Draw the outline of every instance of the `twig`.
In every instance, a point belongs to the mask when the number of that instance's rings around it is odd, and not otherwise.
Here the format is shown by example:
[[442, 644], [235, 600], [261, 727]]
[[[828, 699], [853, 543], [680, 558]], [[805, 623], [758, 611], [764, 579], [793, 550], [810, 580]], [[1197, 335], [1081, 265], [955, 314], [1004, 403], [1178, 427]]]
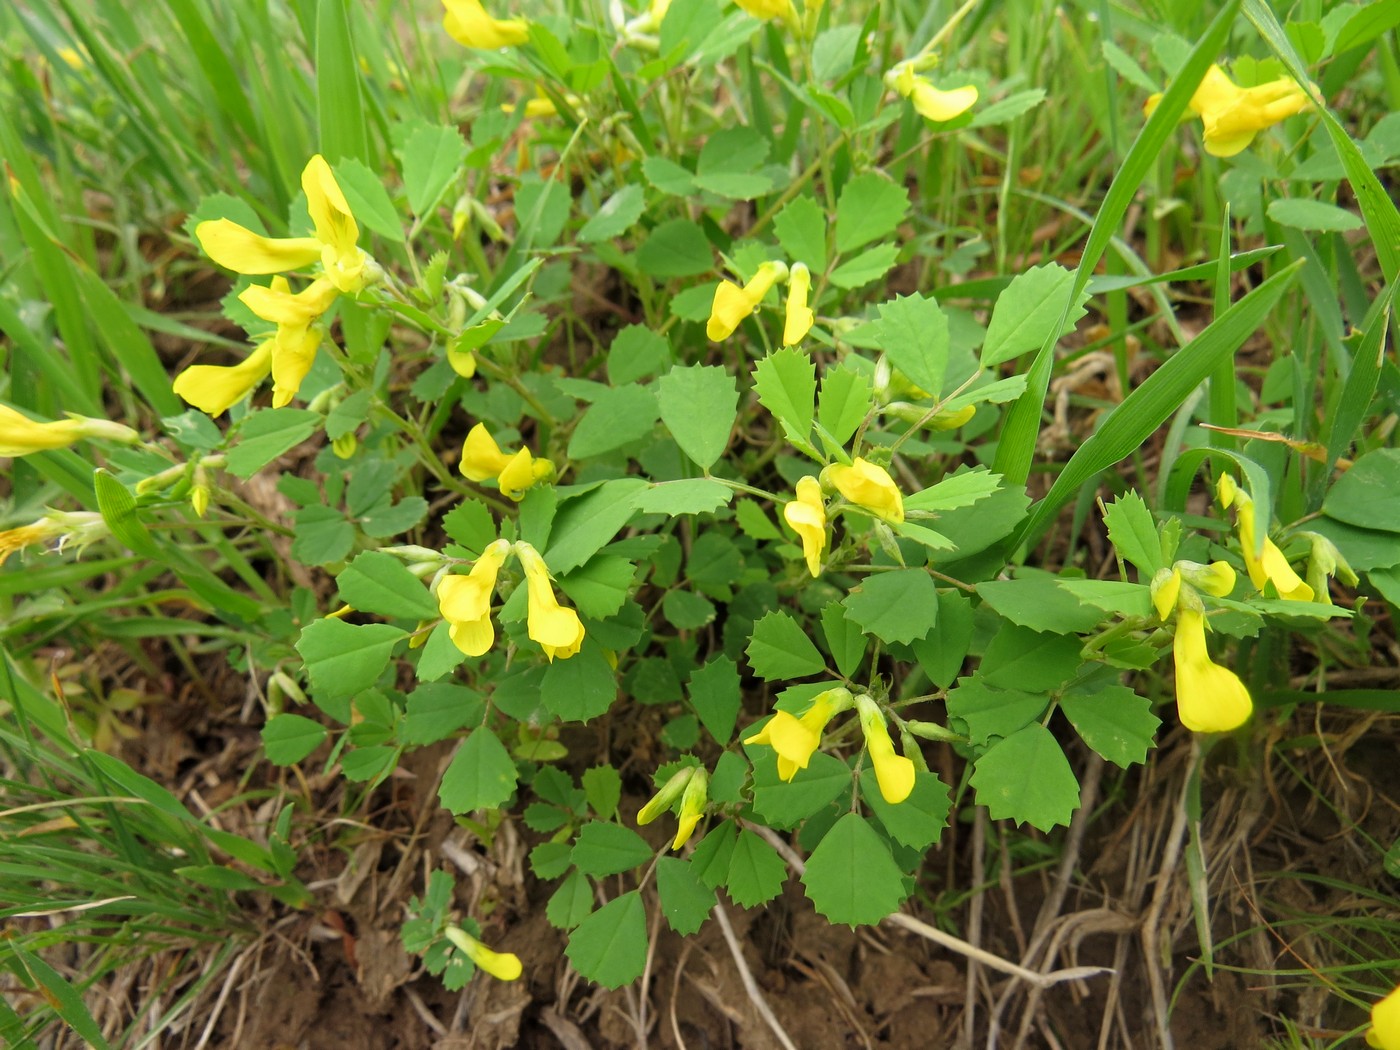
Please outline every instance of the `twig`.
[[720, 927], [740, 975], [744, 987], [753, 1005], [785, 1050], [797, 1050], [766, 1001], [743, 957], [742, 950], [722, 904], [716, 903], [712, 913]]

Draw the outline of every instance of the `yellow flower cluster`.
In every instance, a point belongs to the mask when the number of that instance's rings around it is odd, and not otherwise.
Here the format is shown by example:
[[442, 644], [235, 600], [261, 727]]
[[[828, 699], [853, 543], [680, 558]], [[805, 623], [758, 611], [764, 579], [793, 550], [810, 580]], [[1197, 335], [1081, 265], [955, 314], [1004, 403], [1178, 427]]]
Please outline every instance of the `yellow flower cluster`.
[[780, 261], [768, 261], [761, 264], [753, 277], [742, 286], [728, 280], [722, 281], [715, 291], [706, 331], [710, 340], [719, 341], [729, 338], [743, 321], [753, 313], [774, 285], [780, 281], [788, 281], [789, 293], [786, 305], [783, 344], [789, 346], [802, 342], [815, 321], [814, 311], [808, 305], [811, 286], [810, 270], [805, 264], [797, 263], [791, 269]]
[[897, 524], [904, 521], [903, 499], [899, 489], [885, 469], [857, 456], [850, 465], [834, 464], [824, 469], [821, 481], [811, 475], [799, 479], [795, 487], [795, 499], [783, 504], [783, 518], [799, 537], [809, 571], [814, 578], [820, 575], [822, 557], [827, 541], [827, 519], [824, 489], [837, 491], [849, 502], [890, 523]]
[[[262, 342], [242, 363], [231, 366], [194, 365], [175, 378], [174, 393], [209, 415], [219, 415], [243, 398], [270, 373], [274, 381], [273, 407], [282, 407], [292, 400], [313, 364], [323, 333], [315, 324], [340, 294], [356, 294], [366, 285], [373, 263], [358, 245], [359, 228], [328, 163], [319, 154], [312, 157], [300, 177], [314, 229], [314, 237], [267, 238], [225, 218], [201, 222], [194, 232], [206, 254], [216, 263], [238, 273], [250, 275], [276, 274], [268, 286], [250, 285], [238, 297], [257, 317], [276, 325], [276, 334]], [[303, 269], [319, 262], [322, 272], [304, 290], [294, 293], [282, 272]]]
[[467, 575], [447, 575], [438, 583], [437, 592], [440, 613], [448, 623], [450, 639], [466, 655], [475, 657], [485, 654], [495, 641], [495, 630], [490, 618], [492, 598], [500, 570], [512, 552], [518, 558], [525, 576], [528, 602], [527, 635], [539, 644], [550, 661], [569, 658], [578, 652], [585, 636], [585, 628], [574, 609], [560, 605], [553, 591], [547, 566], [533, 546], [523, 541], [496, 540], [487, 547]]
[[[1234, 156], [1249, 146], [1259, 132], [1309, 108], [1313, 104], [1307, 92], [1293, 78], [1283, 77], [1249, 88], [1240, 88], [1217, 65], [1211, 65], [1188, 103], [1188, 112], [1201, 118], [1204, 126], [1204, 144], [1206, 152], [1217, 157]], [[1144, 113], [1150, 116], [1160, 102], [1162, 94], [1151, 95], [1144, 106]]]

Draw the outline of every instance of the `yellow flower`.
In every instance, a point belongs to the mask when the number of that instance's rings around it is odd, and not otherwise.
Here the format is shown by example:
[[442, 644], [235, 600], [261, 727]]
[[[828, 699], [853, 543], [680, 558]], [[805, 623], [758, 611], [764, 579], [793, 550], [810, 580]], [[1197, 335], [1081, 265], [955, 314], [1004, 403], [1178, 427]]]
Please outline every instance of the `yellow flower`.
[[1371, 1011], [1372, 1028], [1366, 1033], [1366, 1041], [1368, 1045], [1379, 1050], [1400, 1050], [1400, 988], [1397, 988], [1373, 1005]]
[[528, 41], [528, 22], [523, 19], [495, 19], [486, 12], [480, 0], [443, 0], [446, 11], [443, 24], [446, 31], [454, 40], [466, 47], [477, 49], [495, 49], [523, 44]]
[[491, 601], [499, 572], [511, 549], [509, 541], [497, 540], [489, 544], [468, 575], [447, 575], [438, 583], [437, 596], [441, 615], [449, 624], [450, 639], [466, 655], [476, 657], [487, 653], [494, 641], [494, 629], [490, 619]]
[[317, 279], [300, 292], [293, 294], [285, 277], [274, 276], [269, 286], [250, 285], [238, 297], [257, 317], [277, 324], [270, 363], [273, 382], [273, 407], [283, 407], [296, 395], [302, 381], [313, 365], [322, 336], [321, 330], [311, 326], [334, 302], [338, 292], [329, 280]]
[[320, 259], [328, 278], [337, 290], [351, 295], [364, 287], [367, 256], [357, 245], [358, 227], [329, 166], [320, 154], [312, 157], [303, 172], [301, 181], [316, 236], [293, 238], [266, 238], [227, 219], [204, 221], [196, 227], [195, 234], [206, 254], [220, 265], [241, 274], [269, 274], [305, 268]]
[[194, 365], [187, 368], [173, 382], [173, 393], [209, 416], [218, 416], [243, 399], [270, 373], [275, 337], [264, 340], [242, 363], [230, 366]]
[[1261, 548], [1258, 544], [1257, 522], [1252, 498], [1237, 486], [1229, 475], [1222, 474], [1218, 482], [1217, 491], [1223, 507], [1236, 507], [1236, 523], [1244, 561], [1251, 580], [1256, 589], [1262, 591], [1267, 582], [1272, 582], [1279, 596], [1285, 600], [1308, 601], [1313, 600], [1313, 590], [1293, 569], [1280, 549], [1265, 534]]
[[1241, 726], [1252, 713], [1252, 702], [1246, 687], [1234, 672], [1212, 662], [1206, 646], [1204, 613], [1199, 609], [1184, 605], [1178, 611], [1177, 626], [1173, 644], [1178, 712], [1182, 724], [1194, 732], [1225, 732]]
[[535, 459], [525, 447], [512, 454], [504, 453], [483, 425], [479, 422], [469, 432], [465, 440], [459, 469], [470, 481], [479, 482], [495, 477], [502, 494], [517, 502], [521, 500], [527, 490], [537, 483], [553, 476], [555, 467], [547, 460]]
[[800, 478], [796, 485], [796, 500], [785, 503], [783, 510], [784, 519], [800, 536], [809, 571], [813, 577], [819, 577], [822, 553], [826, 544], [826, 522], [825, 507], [819, 482], [814, 476]]
[[686, 785], [677, 814], [678, 828], [671, 849], [680, 850], [693, 834], [695, 828], [704, 815], [708, 799], [707, 791], [708, 775], [704, 769], [696, 769]]
[[[1284, 77], [1249, 88], [1241, 88], [1232, 82], [1218, 65], [1211, 65], [1188, 104], [1189, 112], [1203, 119], [1205, 152], [1218, 157], [1230, 157], [1245, 149], [1259, 132], [1310, 107], [1313, 103], [1307, 92], [1293, 79]], [[1162, 94], [1154, 94], [1145, 102], [1144, 113], [1150, 116], [1160, 102]]]
[[795, 22], [797, 17], [796, 12], [791, 0], [735, 0], [737, 6], [753, 17], [764, 20], [779, 18]]
[[726, 279], [716, 288], [710, 317], [707, 324], [707, 336], [713, 341], [721, 341], [732, 335], [742, 321], [750, 316], [777, 280], [782, 279], [787, 273], [785, 264], [771, 261], [761, 264], [753, 278], [741, 287]]
[[810, 272], [806, 264], [796, 263], [790, 270], [788, 295], [785, 308], [785, 322], [783, 342], [785, 346], [797, 345], [805, 337], [814, 323], [815, 315], [808, 305], [811, 282]]
[[492, 950], [457, 926], [448, 926], [444, 932], [450, 942], [465, 954], [479, 969], [500, 980], [512, 982], [521, 976], [523, 968], [519, 959], [514, 953], [499, 953]]
[[936, 88], [931, 81], [916, 74], [912, 65], [903, 63], [886, 75], [886, 84], [903, 97], [909, 98], [918, 112], [927, 119], [937, 122], [950, 121], [972, 107], [978, 99], [978, 90], [973, 84], [946, 91]]
[[648, 824], [661, 814], [670, 810], [681, 797], [690, 780], [697, 773], [697, 766], [685, 766], [671, 776], [661, 788], [638, 812], [636, 822], [640, 827]]
[[50, 510], [45, 516], [30, 524], [0, 532], [0, 566], [13, 553], [31, 545], [56, 539], [60, 550], [69, 542], [76, 542], [80, 548], [107, 534], [108, 528], [100, 513], [92, 512], [63, 512]]
[[915, 765], [911, 759], [897, 755], [883, 714], [872, 698], [863, 694], [855, 698], [861, 727], [882, 796], [887, 803], [897, 804], [908, 798], [915, 784]]
[[112, 421], [75, 415], [63, 420], [48, 422], [34, 421], [15, 409], [0, 404], [0, 456], [17, 457], [43, 451], [65, 448], [81, 440], [92, 438], [116, 441], [128, 444], [139, 442], [141, 436], [129, 427]]
[[525, 574], [528, 600], [527, 631], [530, 638], [540, 644], [549, 660], [569, 658], [578, 652], [585, 636], [585, 630], [575, 610], [559, 604], [553, 592], [547, 567], [543, 559], [530, 544], [520, 541], [514, 545]]
[[884, 520], [897, 524], [904, 521], [904, 511], [901, 493], [886, 469], [857, 456], [851, 466], [833, 464], [824, 470], [824, 477], [850, 502], [865, 508]]
[[821, 692], [813, 699], [811, 707], [799, 718], [785, 711], [777, 711], [760, 732], [748, 738], [746, 743], [772, 747], [777, 753], [777, 767], [780, 778], [785, 781], [792, 781], [799, 770], [808, 767], [812, 755], [819, 747], [826, 726], [836, 714], [849, 709], [852, 704], [851, 693], [840, 687]]

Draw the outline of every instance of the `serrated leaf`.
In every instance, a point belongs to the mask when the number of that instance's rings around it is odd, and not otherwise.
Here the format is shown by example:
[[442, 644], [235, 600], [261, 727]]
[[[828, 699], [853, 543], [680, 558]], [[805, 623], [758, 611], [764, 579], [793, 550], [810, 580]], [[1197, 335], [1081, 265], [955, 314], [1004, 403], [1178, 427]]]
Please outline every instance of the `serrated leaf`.
[[569, 457], [576, 460], [601, 455], [637, 441], [650, 435], [659, 416], [659, 411], [655, 395], [643, 387], [629, 383], [605, 390], [581, 416], [570, 439], [567, 451]]
[[229, 472], [245, 480], [261, 469], [274, 459], [305, 440], [321, 426], [321, 415], [305, 409], [281, 408], [254, 412], [239, 427], [237, 444], [226, 454]]
[[407, 697], [405, 717], [399, 732], [399, 740], [407, 746], [422, 746], [446, 739], [463, 727], [481, 722], [485, 699], [474, 690], [456, 684], [425, 681]]
[[587, 769], [581, 776], [581, 783], [590, 807], [601, 820], [610, 820], [617, 810], [621, 795], [621, 779], [616, 769], [608, 764]]
[[687, 692], [691, 705], [705, 728], [717, 742], [723, 745], [728, 743], [733, 734], [735, 723], [742, 704], [741, 682], [737, 663], [724, 655], [714, 657], [690, 675], [687, 685]]
[[827, 224], [825, 212], [811, 196], [801, 195], [788, 202], [774, 219], [774, 231], [779, 243], [790, 260], [805, 263], [813, 273], [819, 274], [825, 271], [828, 262], [826, 248]]
[[845, 368], [830, 368], [823, 374], [818, 409], [818, 420], [822, 427], [838, 445], [844, 445], [854, 434], [873, 406], [873, 392], [869, 381], [864, 375]]
[[568, 499], [558, 510], [553, 521], [552, 534], [560, 538], [551, 542], [544, 554], [547, 565], [555, 574], [565, 574], [586, 563], [622, 529], [638, 513], [632, 503], [634, 494], [648, 484], [644, 479], [629, 477], [611, 480], [579, 497]]
[[791, 782], [781, 780], [778, 774], [775, 753], [770, 749], [757, 747], [752, 751], [754, 784], [753, 799], [754, 811], [774, 828], [790, 828], [817, 813], [849, 789], [852, 781], [851, 771], [845, 762], [820, 751], [812, 755], [806, 768], [799, 770]]
[[882, 244], [863, 252], [859, 255], [842, 263], [830, 274], [830, 282], [837, 287], [847, 290], [857, 288], [883, 277], [895, 264], [898, 258], [899, 247], [889, 244]]
[[808, 859], [802, 881], [807, 895], [818, 912], [833, 924], [874, 925], [896, 910], [907, 895], [902, 874], [885, 841], [858, 813], [846, 813], [826, 834]]
[[755, 624], [751, 638], [746, 650], [750, 665], [759, 677], [769, 680], [805, 677], [821, 672], [825, 666], [824, 659], [801, 626], [788, 613], [773, 610]]
[[659, 513], [673, 516], [710, 513], [728, 504], [733, 497], [734, 489], [714, 479], [702, 478], [653, 483], [638, 491], [633, 498], [633, 504], [641, 513]]
[[952, 805], [948, 788], [936, 774], [922, 770], [916, 770], [914, 788], [909, 796], [899, 804], [884, 801], [874, 770], [868, 767], [860, 774], [861, 796], [892, 838], [909, 848], [922, 851], [937, 843], [946, 824]]
[[978, 759], [971, 781], [978, 804], [986, 806], [991, 819], [1010, 819], [1048, 832], [1058, 825], [1067, 825], [1079, 802], [1079, 785], [1065, 755], [1049, 730], [1037, 723], [1032, 723], [994, 746]]
[[594, 877], [602, 877], [627, 871], [649, 862], [654, 857], [654, 851], [636, 832], [616, 824], [596, 821], [584, 825], [580, 830], [572, 854], [573, 863], [582, 871]]
[[970, 122], [969, 127], [983, 127], [1006, 123], [1018, 117], [1043, 102], [1047, 94], [1044, 88], [1033, 88], [1018, 92], [976, 111]]
[[984, 746], [994, 738], [1008, 737], [1041, 716], [1050, 702], [1049, 695], [1012, 689], [992, 688], [979, 674], [959, 679], [957, 687], [948, 692], [946, 702], [950, 726], [965, 734], [974, 746]]
[[988, 581], [977, 585], [977, 592], [986, 604], [1012, 623], [1039, 632], [1062, 634], [1090, 632], [1105, 619], [1105, 612], [1097, 606], [1084, 603], [1069, 591], [1059, 586], [1060, 580], [1051, 576], [1033, 576], [1027, 578]]
[[755, 539], [777, 540], [782, 538], [781, 533], [763, 509], [753, 499], [741, 499], [735, 505], [736, 518], [740, 528], [745, 534]]
[[652, 155], [644, 159], [642, 166], [642, 174], [652, 186], [665, 193], [676, 196], [690, 196], [695, 193], [696, 188], [693, 174], [687, 169], [663, 157]]
[[970, 650], [973, 632], [973, 614], [971, 601], [952, 589], [939, 592], [939, 609], [937, 630], [931, 632], [923, 639], [910, 644], [918, 663], [936, 687], [945, 688], [957, 677]]
[[984, 467], [948, 476], [931, 486], [904, 498], [905, 510], [941, 513], [972, 505], [996, 493], [1000, 489], [1001, 475], [989, 472]]
[[673, 931], [684, 936], [698, 932], [716, 903], [715, 893], [700, 880], [691, 863], [683, 859], [664, 855], [658, 861], [656, 871], [657, 889], [663, 914]]
[[691, 857], [691, 862], [702, 883], [712, 889], [717, 889], [727, 878], [734, 849], [737, 842], [737, 831], [732, 823], [725, 822], [710, 830], [696, 847]]
[[518, 777], [515, 763], [496, 735], [489, 729], [482, 727], [474, 731], [457, 751], [442, 778], [438, 793], [439, 800], [454, 815], [498, 806], [507, 801], [514, 792]]
[[890, 362], [930, 397], [936, 398], [942, 393], [950, 340], [948, 320], [936, 300], [916, 294], [898, 297], [880, 305], [878, 326], [880, 345]]
[[641, 186], [635, 183], [626, 185], [613, 194], [584, 225], [577, 234], [577, 239], [584, 243], [592, 243], [616, 237], [626, 232], [634, 226], [645, 210], [645, 193]]
[[398, 244], [404, 243], [405, 237], [402, 221], [381, 177], [360, 160], [352, 158], [342, 158], [333, 165], [334, 174], [352, 213], [360, 223], [375, 233]]
[[1032, 690], [1053, 689], [1070, 678], [1080, 665], [1082, 643], [1074, 636], [1038, 632], [1006, 623], [987, 646], [979, 673], [991, 684], [1002, 687]]
[[835, 242], [837, 251], [843, 254], [893, 233], [908, 213], [909, 201], [907, 193], [903, 188], [884, 176], [872, 171], [852, 178], [843, 188], [838, 201], [835, 228]]
[[789, 437], [801, 443], [809, 443], [813, 417], [813, 406], [816, 393], [815, 366], [807, 354], [794, 348], [784, 348], [761, 360], [754, 370], [754, 386], [760, 401], [783, 425]]
[[608, 349], [606, 367], [608, 381], [615, 386], [626, 384], [658, 374], [666, 368], [671, 358], [670, 344], [664, 336], [642, 325], [630, 325], [618, 332]]
[[539, 688], [540, 699], [550, 712], [565, 722], [586, 722], [605, 713], [617, 696], [616, 673], [603, 654], [601, 647], [586, 641], [579, 653], [567, 659], [555, 659], [549, 664]]
[[592, 885], [582, 872], [574, 871], [565, 879], [551, 896], [546, 906], [546, 919], [555, 929], [570, 930], [580, 925], [591, 913], [594, 899]]
[[1074, 283], [1074, 274], [1057, 263], [1034, 267], [1016, 276], [997, 298], [982, 347], [981, 364], [987, 369], [1032, 350], [1037, 350], [1054, 334], [1062, 335], [1071, 329], [1086, 312], [1087, 290], [1081, 292], [1078, 301], [1070, 311], [1063, 327], [1054, 332]]
[[886, 642], [909, 643], [926, 636], [937, 622], [938, 598], [936, 585], [926, 571], [918, 569], [905, 569], [872, 575], [867, 578], [844, 599], [845, 615], [863, 631]]
[[299, 510], [294, 519], [294, 537], [290, 553], [296, 560], [307, 565], [323, 565], [343, 560], [355, 546], [355, 529], [337, 508], [320, 505], [310, 505]]
[[676, 366], [658, 382], [658, 390], [661, 419], [685, 454], [704, 470], [708, 470], [722, 455], [728, 443], [737, 414], [738, 390], [733, 377], [720, 366]]
[[713, 622], [717, 614], [714, 604], [703, 595], [685, 590], [671, 590], [665, 596], [662, 603], [662, 611], [666, 621], [678, 630], [689, 631], [703, 627]]
[[776, 851], [752, 831], [746, 828], [741, 831], [730, 861], [728, 874], [725, 883], [727, 892], [734, 903], [743, 908], [755, 907], [770, 900], [780, 892], [787, 875], [786, 865]]
[[640, 977], [644, 970], [647, 956], [647, 935], [644, 905], [639, 891], [632, 891], [618, 897], [584, 919], [569, 938], [565, 953], [579, 974], [589, 980], [608, 988], [618, 988]]
[[656, 227], [648, 238], [638, 249], [635, 256], [638, 269], [649, 276], [661, 279], [689, 277], [708, 272], [713, 266], [712, 249], [699, 224], [687, 219], [673, 219]]
[[1110, 540], [1121, 557], [1136, 567], [1144, 581], [1150, 581], [1158, 570], [1164, 567], [1158, 530], [1151, 514], [1142, 498], [1135, 492], [1131, 491], [1121, 495], [1105, 508], [1104, 517]]
[[570, 867], [572, 848], [568, 843], [547, 841], [535, 846], [529, 853], [531, 869], [539, 879], [550, 880], [560, 877]]
[[267, 759], [275, 765], [282, 766], [292, 765], [305, 759], [326, 739], [328, 733], [325, 727], [305, 717], [289, 713], [283, 713], [275, 716], [266, 723], [261, 732], [261, 737]]
[[420, 523], [427, 514], [428, 506], [426, 499], [416, 496], [409, 496], [397, 502], [391, 502], [386, 498], [359, 517], [360, 528], [369, 536], [376, 538], [387, 538], [404, 532]]
[[317, 702], [340, 700], [373, 686], [388, 665], [395, 645], [407, 637], [407, 632], [386, 624], [352, 625], [338, 619], [319, 619], [304, 628], [295, 646], [303, 659]]
[[1111, 685], [1090, 693], [1068, 693], [1061, 699], [1060, 706], [1085, 743], [1104, 758], [1123, 768], [1145, 761], [1147, 753], [1153, 745], [1156, 731], [1161, 722], [1152, 712], [1150, 701], [1125, 686]]
[[366, 551], [357, 556], [335, 579], [342, 600], [356, 610], [390, 618], [401, 618], [421, 621], [435, 619], [439, 616], [438, 606], [422, 580], [409, 571], [399, 559], [379, 551]]
[[616, 614], [626, 602], [636, 571], [634, 564], [624, 558], [613, 556], [600, 556], [592, 559], [585, 565], [557, 579], [556, 584], [573, 603], [581, 615], [594, 619], [606, 619]]
[[468, 499], [442, 517], [442, 525], [449, 538], [464, 547], [474, 555], [480, 555], [491, 542], [498, 538], [498, 530], [490, 510], [480, 500]]

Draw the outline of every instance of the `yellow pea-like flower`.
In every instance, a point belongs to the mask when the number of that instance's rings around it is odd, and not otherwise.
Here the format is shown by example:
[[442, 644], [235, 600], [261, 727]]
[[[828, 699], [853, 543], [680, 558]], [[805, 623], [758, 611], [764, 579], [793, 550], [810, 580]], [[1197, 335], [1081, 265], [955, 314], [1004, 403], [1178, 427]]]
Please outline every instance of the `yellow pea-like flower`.
[[1265, 535], [1259, 547], [1255, 505], [1251, 497], [1238, 487], [1229, 475], [1222, 474], [1218, 482], [1217, 490], [1222, 506], [1235, 506], [1237, 530], [1247, 571], [1255, 588], [1262, 591], [1267, 582], [1272, 582], [1280, 597], [1286, 600], [1309, 601], [1313, 599], [1313, 590], [1293, 569], [1280, 549]]
[[[1204, 126], [1204, 145], [1207, 153], [1219, 157], [1231, 157], [1248, 147], [1259, 132], [1309, 108], [1313, 103], [1307, 91], [1292, 78], [1284, 77], [1249, 88], [1241, 88], [1232, 81], [1218, 65], [1211, 65], [1188, 103], [1188, 112], [1201, 118]], [[1149, 116], [1160, 102], [1161, 94], [1154, 94], [1145, 102], [1144, 111]]]
[[783, 508], [784, 519], [798, 534], [802, 542], [804, 555], [811, 575], [815, 578], [820, 575], [821, 557], [826, 544], [826, 514], [820, 484], [814, 476], [800, 478], [796, 485], [796, 499], [785, 504]]
[[176, 377], [172, 388], [175, 394], [209, 416], [218, 416], [246, 397], [270, 373], [275, 337], [262, 341], [243, 362], [230, 366], [194, 365], [187, 368]]
[[85, 439], [109, 440], [127, 444], [140, 442], [140, 435], [130, 427], [108, 420], [74, 415], [62, 420], [43, 422], [30, 419], [15, 409], [0, 404], [0, 456], [17, 457], [39, 452], [65, 448]]
[[886, 76], [886, 84], [903, 97], [910, 99], [916, 111], [929, 120], [936, 122], [947, 122], [959, 116], [974, 105], [978, 98], [978, 90], [973, 84], [946, 91], [938, 88], [927, 78], [917, 75], [912, 66], [903, 63]]
[[745, 318], [751, 315], [776, 282], [786, 276], [787, 269], [784, 263], [770, 261], [760, 265], [753, 278], [742, 287], [726, 279], [716, 288], [710, 317], [707, 323], [707, 337], [713, 341], [721, 341], [731, 336]]
[[1205, 619], [1202, 610], [1184, 605], [1178, 610], [1177, 625], [1173, 645], [1178, 713], [1182, 724], [1192, 732], [1214, 733], [1230, 731], [1242, 725], [1252, 714], [1252, 701], [1247, 688], [1234, 672], [1213, 662], [1208, 653], [1205, 636]]
[[1366, 1033], [1366, 1043], [1377, 1050], [1400, 1050], [1400, 988], [1397, 988], [1373, 1005], [1371, 1011], [1372, 1026]]
[[708, 801], [708, 775], [704, 769], [696, 769], [684, 789], [677, 814], [678, 827], [672, 843], [672, 850], [680, 850], [693, 834], [695, 828], [704, 815]]
[[791, 268], [788, 280], [788, 295], [785, 306], [785, 323], [783, 341], [784, 346], [793, 346], [802, 341], [811, 329], [815, 319], [814, 311], [808, 306], [811, 283], [810, 271], [805, 264], [797, 263]]
[[443, 0], [446, 11], [443, 26], [448, 35], [462, 45], [470, 48], [491, 50], [523, 44], [528, 40], [528, 21], [519, 18], [497, 19], [489, 15], [479, 0]]
[[578, 653], [585, 636], [585, 628], [574, 609], [560, 605], [553, 591], [548, 569], [543, 559], [530, 544], [520, 541], [514, 546], [525, 574], [528, 600], [527, 631], [530, 638], [539, 644], [549, 660], [569, 658]]
[[808, 767], [812, 755], [818, 750], [825, 727], [835, 715], [850, 708], [852, 704], [851, 693], [839, 687], [817, 694], [808, 710], [799, 718], [786, 711], [777, 711], [760, 732], [748, 738], [747, 743], [772, 747], [777, 753], [777, 767], [780, 778], [785, 781], [793, 780], [799, 770]]
[[834, 464], [826, 468], [824, 476], [847, 500], [864, 508], [886, 521], [897, 524], [905, 520], [902, 496], [896, 484], [885, 469], [857, 456], [850, 466]]
[[911, 759], [897, 754], [883, 714], [872, 698], [862, 695], [855, 698], [861, 727], [880, 791], [885, 801], [891, 804], [903, 802], [912, 793], [916, 777], [916, 767]]
[[501, 953], [494, 951], [459, 927], [449, 926], [444, 932], [450, 942], [465, 954], [480, 970], [502, 981], [515, 981], [523, 974], [523, 967], [518, 957], [512, 953]]
[[74, 542], [81, 548], [108, 534], [108, 527], [99, 512], [65, 512], [50, 510], [45, 516], [32, 523], [0, 532], [0, 566], [12, 554], [28, 546], [57, 539], [60, 551], [68, 542]]
[[482, 423], [478, 423], [469, 432], [465, 440], [459, 469], [470, 481], [479, 482], [495, 478], [502, 494], [518, 503], [533, 485], [554, 476], [554, 466], [549, 460], [535, 458], [525, 447], [514, 453], [503, 452]]
[[792, 0], [735, 0], [737, 6], [756, 19], [767, 20], [781, 18], [793, 22], [798, 18]]
[[451, 641], [466, 655], [476, 657], [487, 653], [494, 641], [494, 628], [490, 619], [492, 597], [500, 569], [512, 548], [507, 540], [497, 540], [488, 545], [468, 575], [449, 575], [439, 581], [437, 592], [440, 613], [448, 623]]

